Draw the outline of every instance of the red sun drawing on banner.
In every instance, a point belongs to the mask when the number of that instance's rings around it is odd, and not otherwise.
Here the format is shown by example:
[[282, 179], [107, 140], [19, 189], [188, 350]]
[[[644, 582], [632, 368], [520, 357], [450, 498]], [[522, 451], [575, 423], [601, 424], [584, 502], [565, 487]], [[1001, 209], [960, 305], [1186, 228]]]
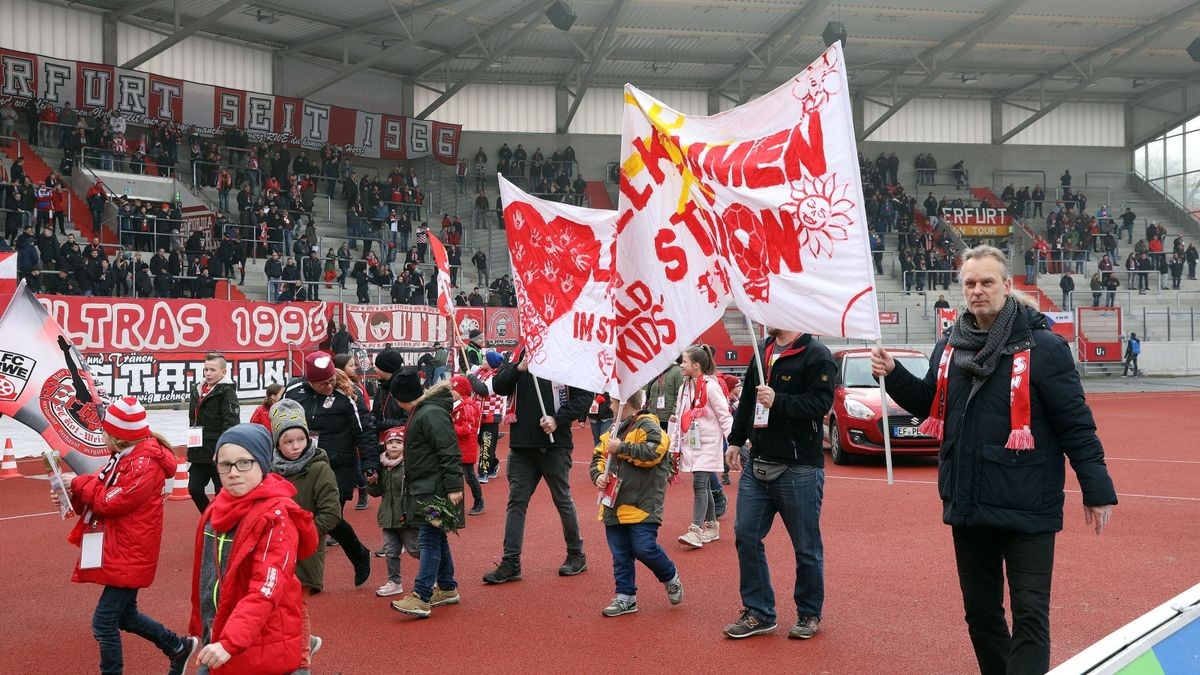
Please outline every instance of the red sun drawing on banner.
[[513, 260], [518, 262], [513, 269], [527, 300], [520, 309], [523, 326], [530, 332], [526, 337], [536, 352], [543, 331], [572, 308], [588, 282], [600, 257], [601, 245], [591, 228], [558, 216], [548, 223], [533, 205], [523, 202], [512, 202], [504, 209]]
[[826, 177], [810, 180], [806, 178], [793, 182], [791, 194], [793, 201], [781, 207], [781, 211], [792, 214], [798, 226], [799, 245], [802, 249], [806, 248], [813, 257], [823, 256], [833, 258], [835, 241], [845, 241], [848, 237], [848, 229], [853, 226], [852, 211], [856, 204], [847, 197], [848, 184], [837, 185], [835, 174], [831, 174]]

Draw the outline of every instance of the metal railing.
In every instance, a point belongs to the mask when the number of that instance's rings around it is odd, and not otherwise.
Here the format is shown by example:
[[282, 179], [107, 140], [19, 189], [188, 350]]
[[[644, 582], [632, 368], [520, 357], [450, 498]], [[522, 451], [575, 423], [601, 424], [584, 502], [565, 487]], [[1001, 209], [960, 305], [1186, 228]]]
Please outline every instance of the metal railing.
[[0, 135], [0, 139], [5, 147], [8, 147], [10, 141], [15, 141], [16, 153], [16, 158], [22, 158], [22, 146], [24, 142], [21, 138], [14, 136], [8, 136]]
[[[146, 171], [135, 171], [126, 165], [119, 168], [112, 154], [112, 150], [93, 146], [84, 146], [80, 152], [80, 167], [90, 160], [96, 163], [95, 168], [100, 170], [139, 175], [157, 175], [157, 177], [177, 177], [177, 169], [173, 166], [155, 163], [157, 174], [152, 174]], [[147, 163], [142, 162], [144, 169]], [[166, 174], [161, 173], [166, 168]]]

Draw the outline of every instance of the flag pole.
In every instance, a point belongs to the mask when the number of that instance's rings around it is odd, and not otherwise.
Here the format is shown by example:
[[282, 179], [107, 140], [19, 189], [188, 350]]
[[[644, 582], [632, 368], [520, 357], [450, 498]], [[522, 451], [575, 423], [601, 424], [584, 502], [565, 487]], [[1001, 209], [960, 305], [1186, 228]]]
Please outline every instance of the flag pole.
[[[888, 485], [894, 485], [893, 465], [890, 438], [890, 427], [888, 411], [888, 398], [886, 390], [886, 376], [881, 376], [879, 380], [881, 400], [882, 424], [882, 430], [887, 481]], [[875, 346], [882, 351], [882, 342], [881, 338], [877, 338], [875, 342]]]
[[754, 329], [752, 320], [748, 316], [743, 313], [744, 318], [749, 332], [752, 339], [753, 361], [756, 367], [759, 385], [765, 385], [764, 370], [762, 359], [757, 342], [754, 338]]
[[[539, 378], [535, 375], [533, 375], [534, 383], [534, 387], [537, 397], [542, 415], [543, 418], [547, 416], [546, 408], [544, 403], [544, 399], [538, 382]], [[553, 433], [547, 433], [551, 443], [555, 442]]]

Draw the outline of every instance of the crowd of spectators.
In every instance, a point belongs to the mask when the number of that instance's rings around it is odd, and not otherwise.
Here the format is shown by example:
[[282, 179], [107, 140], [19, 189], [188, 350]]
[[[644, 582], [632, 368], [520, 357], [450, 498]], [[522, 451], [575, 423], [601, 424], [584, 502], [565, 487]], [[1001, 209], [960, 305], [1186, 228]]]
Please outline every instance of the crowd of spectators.
[[[538, 146], [530, 156], [520, 142], [514, 149], [504, 142], [497, 152], [498, 159], [494, 167], [497, 172], [526, 189], [529, 193], [544, 199], [583, 206], [586, 183], [579, 170], [575, 150], [571, 146], [553, 151], [548, 160]], [[468, 177], [473, 176], [477, 211], [484, 212], [488, 211], [486, 190], [489, 156], [481, 145], [469, 162], [465, 157], [459, 160], [456, 170], [456, 186], [459, 194], [466, 194]]]

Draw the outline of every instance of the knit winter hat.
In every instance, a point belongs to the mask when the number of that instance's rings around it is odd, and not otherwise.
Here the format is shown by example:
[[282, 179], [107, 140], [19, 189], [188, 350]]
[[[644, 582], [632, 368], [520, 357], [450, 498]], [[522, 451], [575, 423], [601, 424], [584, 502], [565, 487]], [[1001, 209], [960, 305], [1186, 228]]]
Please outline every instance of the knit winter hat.
[[404, 364], [401, 352], [393, 348], [388, 348], [381, 351], [375, 358], [374, 364], [377, 370], [390, 374], [394, 373], [402, 368]]
[[484, 336], [483, 331], [476, 329], [469, 331], [469, 340], [482, 339]]
[[499, 367], [503, 362], [503, 356], [498, 352], [493, 350], [487, 352], [485, 358], [489, 366], [494, 369]]
[[315, 351], [306, 357], [304, 363], [304, 377], [309, 382], [322, 382], [327, 381], [335, 377], [337, 370], [332, 357], [327, 353], [323, 351]]
[[284, 398], [279, 401], [271, 407], [269, 414], [273, 446], [278, 447], [280, 437], [289, 429], [300, 428], [305, 432], [307, 438], [309, 434], [305, 411], [299, 403], [291, 399]]
[[[271, 436], [262, 425], [255, 423], [243, 423], [234, 426], [225, 431], [219, 438], [216, 445], [217, 452], [226, 444], [234, 444], [245, 448], [259, 464], [264, 475], [270, 473], [274, 449]], [[214, 462], [218, 454], [214, 452]]]
[[139, 441], [151, 435], [146, 411], [137, 398], [130, 396], [117, 399], [108, 405], [102, 424], [102, 429], [115, 438], [127, 441]]
[[460, 375], [456, 375], [451, 378], [451, 388], [463, 398], [467, 398], [471, 397], [473, 390], [471, 383], [465, 376]]
[[741, 383], [741, 379], [736, 376], [728, 373], [721, 376], [727, 389], [731, 391]]
[[390, 393], [397, 401], [409, 403], [421, 397], [423, 390], [417, 368], [404, 368], [394, 374], [390, 382]]

